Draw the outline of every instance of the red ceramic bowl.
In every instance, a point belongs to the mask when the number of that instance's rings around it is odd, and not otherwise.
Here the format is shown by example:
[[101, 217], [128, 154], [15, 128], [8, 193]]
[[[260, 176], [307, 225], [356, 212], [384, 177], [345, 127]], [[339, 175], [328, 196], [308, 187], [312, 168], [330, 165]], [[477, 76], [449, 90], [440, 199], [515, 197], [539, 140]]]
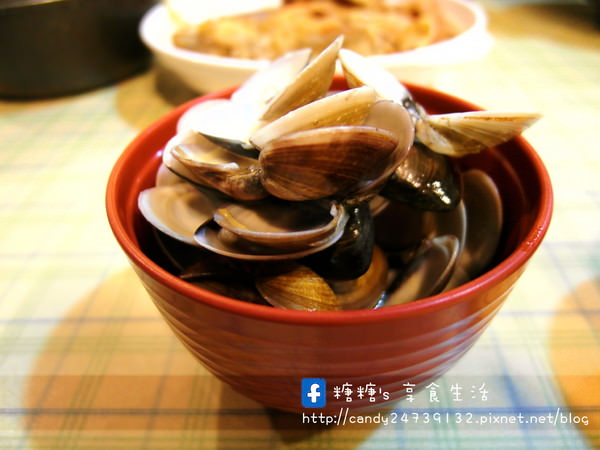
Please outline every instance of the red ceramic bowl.
[[[139, 135], [125, 150], [114, 167], [108, 183], [106, 202], [108, 218], [114, 234], [155, 304], [177, 336], [190, 352], [214, 374], [240, 392], [269, 407], [295, 412], [305, 411], [301, 403], [301, 380], [306, 377], [325, 379], [327, 386], [327, 403], [324, 410], [339, 411], [340, 407], [351, 407], [358, 410], [384, 407], [388, 392], [390, 402], [404, 395], [405, 383], [424, 386], [445, 372], [473, 345], [497, 312], [543, 239], [550, 222], [552, 207], [552, 190], [550, 180], [542, 162], [531, 146], [521, 137], [496, 148], [459, 160], [461, 169], [479, 167], [492, 176], [499, 188], [506, 217], [501, 240], [501, 252], [493, 267], [483, 275], [451, 291], [407, 304], [378, 309], [335, 312], [308, 312], [279, 309], [224, 297], [184, 282], [159, 265], [158, 251], [150, 225], [143, 219], [137, 207], [138, 192], [153, 185], [163, 146], [175, 132], [176, 123], [181, 114], [192, 105], [213, 98], [228, 97], [232, 89], [198, 98], [175, 109]], [[424, 87], [408, 85], [415, 98], [432, 113], [463, 111], [481, 109], [470, 103]], [[345, 397], [335, 398], [333, 389], [346, 383], [352, 384], [354, 390], [370, 383], [376, 386], [375, 402], [366, 396], [347, 403]], [[345, 88], [343, 79], [336, 79], [333, 88]]]

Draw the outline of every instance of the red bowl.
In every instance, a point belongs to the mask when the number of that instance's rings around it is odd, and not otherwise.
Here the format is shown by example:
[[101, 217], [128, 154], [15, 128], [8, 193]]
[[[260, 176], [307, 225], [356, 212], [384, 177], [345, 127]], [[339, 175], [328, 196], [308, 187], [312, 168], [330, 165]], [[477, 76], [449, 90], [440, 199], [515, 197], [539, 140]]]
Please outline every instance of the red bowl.
[[[240, 392], [269, 407], [295, 412], [305, 411], [301, 403], [301, 382], [303, 378], [324, 378], [328, 387], [324, 411], [339, 411], [340, 407], [350, 407], [358, 410], [381, 407], [405, 394], [405, 383], [424, 386], [445, 372], [468, 350], [481, 334], [499, 309], [544, 237], [550, 222], [552, 209], [552, 186], [544, 165], [532, 147], [520, 137], [498, 147], [459, 160], [460, 169], [481, 168], [491, 175], [499, 189], [505, 213], [500, 255], [491, 269], [479, 277], [453, 290], [407, 304], [378, 309], [335, 312], [309, 312], [280, 309], [224, 297], [184, 282], [159, 265], [158, 252], [151, 228], [138, 211], [137, 198], [140, 191], [153, 185], [163, 146], [175, 132], [176, 122], [183, 112], [195, 104], [211, 99], [229, 97], [229, 90], [198, 98], [175, 109], [137, 136], [125, 150], [113, 168], [108, 184], [106, 200], [108, 219], [115, 236], [158, 309], [179, 339], [200, 362], [219, 378]], [[431, 113], [455, 112], [481, 109], [465, 101], [425, 87], [407, 85], [414, 96]], [[350, 404], [344, 396], [334, 397], [334, 388], [350, 383], [356, 393], [359, 386], [375, 385], [377, 394], [373, 401], [367, 395], [360, 399], [355, 395]], [[344, 80], [337, 78], [332, 88], [345, 88]]]

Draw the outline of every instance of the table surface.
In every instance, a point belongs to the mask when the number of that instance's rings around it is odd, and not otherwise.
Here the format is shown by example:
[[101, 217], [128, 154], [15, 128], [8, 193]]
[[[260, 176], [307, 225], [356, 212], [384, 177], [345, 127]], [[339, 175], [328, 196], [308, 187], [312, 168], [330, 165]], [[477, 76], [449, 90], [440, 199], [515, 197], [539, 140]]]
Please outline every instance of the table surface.
[[549, 234], [499, 314], [467, 355], [433, 386], [393, 405], [381, 418], [389, 422], [327, 427], [302, 424], [302, 417], [271, 411], [229, 389], [194, 361], [169, 330], [141, 286], [112, 235], [105, 216], [104, 195], [108, 173], [126, 144], [141, 130], [175, 106], [157, 90], [157, 70], [152, 70], [109, 87], [65, 98], [24, 102], [0, 101], [0, 448], [137, 448], [160, 449], [193, 448], [591, 448], [600, 447], [600, 31], [592, 23], [586, 6], [553, 2], [486, 2], [494, 46], [481, 60], [446, 68], [433, 82], [434, 86], [488, 108], [543, 112], [543, 119], [525, 133], [548, 167], [555, 190], [555, 212]]

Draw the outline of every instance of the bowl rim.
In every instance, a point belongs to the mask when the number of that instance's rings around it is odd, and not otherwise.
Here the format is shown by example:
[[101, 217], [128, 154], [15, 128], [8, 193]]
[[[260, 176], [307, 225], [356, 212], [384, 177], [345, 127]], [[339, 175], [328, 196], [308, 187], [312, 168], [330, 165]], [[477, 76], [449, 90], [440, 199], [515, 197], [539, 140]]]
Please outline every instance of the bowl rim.
[[[450, 9], [457, 8], [461, 9], [465, 14], [469, 14], [470, 23], [462, 32], [451, 38], [422, 47], [401, 52], [378, 54], [367, 56], [374, 61], [385, 66], [418, 65], [431, 65], [433, 54], [440, 64], [472, 59], [487, 52], [491, 44], [491, 37], [487, 31], [487, 17], [483, 8], [477, 3], [467, 0], [443, 0]], [[236, 68], [242, 70], [257, 70], [267, 64], [267, 59], [256, 59], [220, 56], [179, 48], [174, 45], [171, 39], [165, 39], [162, 32], [156, 33], [155, 24], [163, 21], [169, 25], [169, 14], [166, 6], [159, 3], [147, 11], [140, 22], [138, 30], [141, 39], [149, 48], [157, 53], [191, 64], [202, 64], [225, 68]], [[466, 45], [469, 51], [461, 50]], [[462, 51], [452, 51], [456, 47]], [[166, 28], [176, 25], [172, 24]]]
[[[530, 144], [520, 135], [514, 141], [531, 163], [540, 188], [539, 209], [527, 234], [517, 245], [515, 249], [494, 267], [478, 277], [451, 290], [405, 304], [389, 306], [384, 308], [318, 312], [291, 310], [246, 302], [220, 295], [193, 285], [168, 272], [146, 256], [130, 236], [118, 213], [120, 207], [117, 198], [118, 187], [124, 170], [136, 149], [144, 144], [147, 139], [171, 121], [175, 121], [186, 110], [199, 102], [230, 95], [236, 88], [229, 88], [193, 99], [175, 108], [142, 131], [126, 146], [113, 167], [108, 179], [105, 198], [105, 205], [108, 221], [115, 237], [130, 261], [158, 282], [194, 301], [238, 315], [265, 321], [303, 325], [319, 325], [342, 326], [353, 324], [391, 321], [418, 315], [426, 311], [432, 312], [445, 307], [449, 304], [465, 302], [474, 295], [480, 294], [491, 285], [496, 285], [524, 266], [539, 247], [549, 227], [553, 209], [553, 191], [549, 174], [540, 157]], [[460, 98], [432, 88], [405, 82], [408, 90], [418, 90], [437, 97], [443, 102], [459, 103], [473, 110], [482, 110], [478, 106]]]

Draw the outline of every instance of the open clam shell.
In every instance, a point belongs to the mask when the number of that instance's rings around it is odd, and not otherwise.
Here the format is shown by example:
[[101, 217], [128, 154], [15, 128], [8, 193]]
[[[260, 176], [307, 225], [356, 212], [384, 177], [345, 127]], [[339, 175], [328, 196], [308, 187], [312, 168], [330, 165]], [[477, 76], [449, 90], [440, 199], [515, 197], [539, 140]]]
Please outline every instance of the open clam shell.
[[178, 133], [193, 130], [203, 135], [208, 139], [235, 152], [243, 153], [251, 150], [252, 146], [249, 142], [249, 136], [263, 123], [261, 118], [268, 103], [291, 83], [308, 63], [311, 53], [311, 49], [301, 49], [284, 55], [250, 77], [231, 95], [230, 99], [217, 99], [204, 102], [194, 106], [185, 112], [178, 121], [177, 128]]
[[256, 281], [256, 286], [261, 295], [272, 305], [284, 308], [311, 311], [344, 310], [367, 308], [372, 308], [383, 295], [387, 280], [387, 260], [381, 249], [375, 248], [369, 269], [361, 276], [353, 280], [333, 281], [325, 279], [307, 266], [297, 263], [292, 263], [288, 269], [276, 274], [260, 277]]
[[311, 246], [295, 250], [287, 248], [278, 248], [261, 244], [244, 239], [228, 230], [221, 228], [215, 221], [209, 221], [204, 225], [197, 229], [194, 235], [194, 239], [198, 244], [206, 249], [221, 255], [237, 259], [253, 261], [271, 261], [297, 259], [320, 251], [330, 246], [338, 240], [342, 235], [344, 230], [343, 226], [344, 222], [340, 221], [332, 234], [319, 241], [313, 242]]
[[365, 85], [373, 87], [381, 97], [398, 102], [402, 104], [405, 99], [410, 98], [410, 94], [406, 87], [401, 84], [394, 75], [381, 67], [368, 62], [367, 58], [349, 49], [341, 49], [339, 53], [339, 57], [348, 85], [354, 87]]
[[380, 194], [385, 197], [397, 201], [403, 202], [424, 210], [444, 211], [453, 210], [461, 199], [460, 177], [453, 164], [447, 156], [436, 153], [418, 143], [412, 146], [407, 155], [401, 162], [387, 181]]
[[187, 159], [195, 161], [198, 164], [208, 164], [214, 166], [236, 167], [245, 168], [257, 163], [255, 159], [229, 151], [221, 146], [215, 144], [207, 139], [202, 135], [192, 130], [187, 130], [177, 134], [167, 142], [162, 156], [164, 165], [172, 171], [184, 178], [194, 182], [194, 177], [191, 172], [174, 157], [173, 152], [177, 150]]
[[254, 133], [250, 138], [251, 142], [260, 150], [270, 142], [286, 134], [302, 130], [341, 125], [355, 125], [362, 124], [376, 100], [375, 90], [368, 87], [346, 90], [307, 104], [284, 115], [276, 120], [265, 125]]
[[271, 142], [262, 149], [259, 159], [263, 186], [273, 195], [283, 199], [296, 201], [316, 199], [334, 195], [350, 195], [370, 185], [389, 173], [395, 163], [394, 157], [398, 143], [397, 137], [385, 130], [362, 126], [345, 126], [314, 129], [289, 134]]
[[520, 134], [538, 120], [541, 116], [535, 113], [497, 112], [486, 111], [467, 112], [433, 115], [424, 115], [415, 125], [417, 138], [431, 149], [439, 153], [457, 157], [479, 152], [487, 148], [506, 142]]
[[262, 297], [274, 306], [289, 309], [312, 311], [323, 310], [341, 310], [336, 294], [325, 280], [311, 269], [298, 263], [294, 263], [290, 269], [280, 274], [258, 278], [255, 284]]
[[346, 280], [335, 280], [327, 279], [329, 283], [336, 295], [339, 303], [343, 310], [372, 308], [379, 303], [384, 296], [387, 285], [388, 277], [388, 262], [386, 257], [381, 248], [374, 246], [370, 265], [365, 273], [356, 279]]
[[374, 88], [379, 96], [402, 104], [410, 113], [416, 128], [416, 137], [433, 151], [451, 156], [459, 157], [471, 153], [476, 153], [514, 138], [538, 120], [541, 115], [534, 113], [523, 113], [479, 111], [434, 115], [428, 115], [422, 107], [414, 101], [408, 90], [391, 73], [379, 66], [369, 63], [366, 58], [350, 50], [342, 49], [338, 54], [349, 86], [353, 87], [366, 85]]
[[451, 235], [441, 235], [425, 241], [419, 248], [412, 260], [393, 282], [389, 289], [389, 294], [383, 306], [389, 306], [401, 304], [434, 295], [442, 291], [452, 276], [458, 260], [460, 249], [460, 243], [458, 237]]
[[280, 249], [288, 249], [292, 251], [312, 246], [323, 241], [335, 233], [338, 228], [346, 223], [348, 216], [345, 209], [339, 203], [323, 201], [294, 203], [284, 202], [273, 199], [253, 203], [241, 203], [221, 205], [215, 212], [214, 219], [220, 226], [243, 239], [256, 243]]
[[[374, 91], [368, 87], [362, 87], [336, 94], [301, 108], [264, 127], [251, 139], [261, 150], [259, 157], [263, 185], [272, 195], [288, 200], [309, 200], [333, 195], [362, 196], [366, 191], [376, 191], [407, 154], [414, 138], [412, 122], [407, 112], [401, 105], [385, 100], [375, 102]], [[304, 129], [311, 121], [316, 127]]]
[[312, 53], [311, 49], [306, 48], [289, 52], [278, 58], [262, 69], [256, 72], [251, 76], [232, 94], [231, 99], [235, 104], [262, 105], [266, 105], [273, 100], [282, 91], [296, 79], [298, 75], [308, 64]]
[[405, 86], [391, 73], [385, 69], [370, 62], [363, 56], [349, 49], [341, 49], [339, 53], [339, 57], [346, 80], [350, 87], [368, 86], [372, 87], [380, 98], [391, 100], [404, 106], [411, 114], [415, 119], [420, 116], [411, 94]]
[[346, 280], [358, 278], [368, 270], [372, 263], [375, 235], [373, 219], [369, 202], [364, 202], [354, 206], [347, 205], [345, 209], [348, 215], [348, 219], [342, 237], [328, 248], [305, 259], [306, 264], [328, 279]]
[[261, 125], [259, 118], [262, 111], [260, 105], [250, 104], [239, 104], [227, 99], [214, 99], [197, 104], [188, 110], [178, 121], [178, 131], [183, 132], [191, 130], [202, 135], [209, 140], [234, 152], [242, 154], [252, 151], [252, 146], [249, 142], [249, 136]]
[[268, 122], [278, 118], [283, 115], [291, 111], [309, 103], [326, 95], [330, 86], [335, 72], [337, 57], [343, 42], [343, 35], [336, 39], [318, 55], [297, 75], [295, 79], [279, 92], [277, 96], [270, 101], [262, 115], [261, 120]]
[[138, 207], [145, 219], [162, 232], [180, 241], [193, 245], [197, 245], [194, 239], [194, 234], [197, 228], [211, 219], [219, 203], [219, 199], [203, 192], [187, 183], [183, 183], [146, 189], [138, 195]]
[[498, 189], [491, 177], [480, 169], [472, 169], [462, 173], [464, 189], [463, 202], [466, 210], [467, 232], [455, 272], [448, 284], [447, 289], [455, 287], [480, 275], [492, 261], [496, 253], [500, 239], [503, 223], [503, 209]]
[[189, 181], [203, 186], [212, 188], [237, 200], [257, 200], [267, 197], [268, 193], [264, 188], [260, 180], [260, 171], [257, 167], [253, 166], [243, 169], [234, 163], [222, 164], [213, 164], [205, 163], [191, 157], [181, 148], [174, 148], [171, 153], [173, 157], [180, 165], [184, 167], [187, 174], [185, 178]]

